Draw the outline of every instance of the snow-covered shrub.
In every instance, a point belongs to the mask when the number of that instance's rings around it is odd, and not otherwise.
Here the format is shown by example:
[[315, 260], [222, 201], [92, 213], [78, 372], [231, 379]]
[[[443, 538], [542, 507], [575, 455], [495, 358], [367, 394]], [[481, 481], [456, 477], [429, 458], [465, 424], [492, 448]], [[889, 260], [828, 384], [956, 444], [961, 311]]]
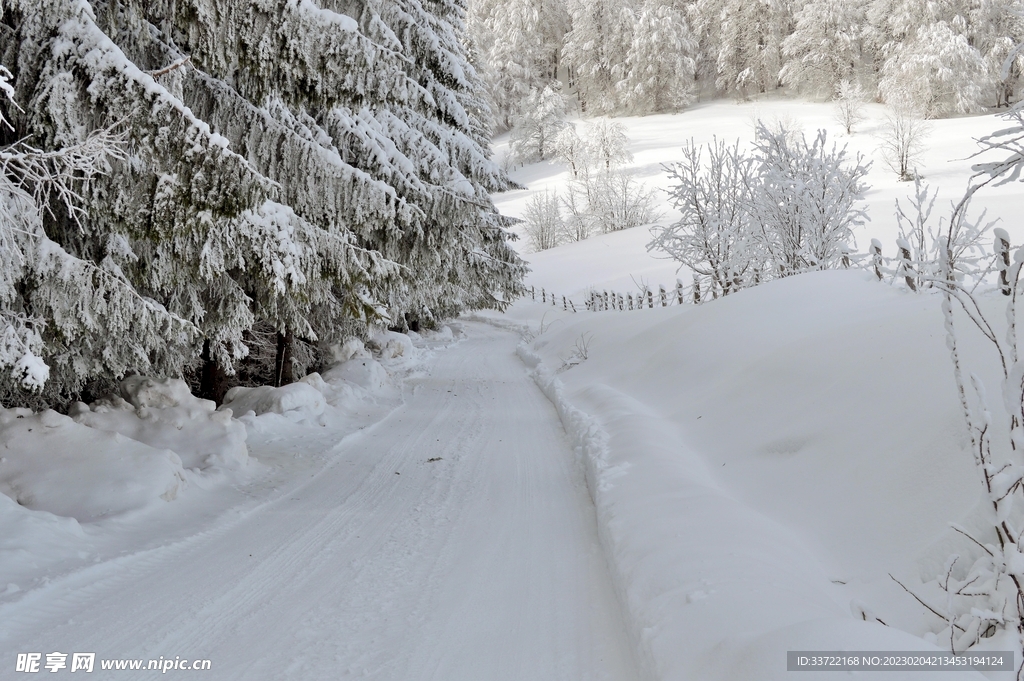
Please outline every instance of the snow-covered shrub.
[[[331, 368], [322, 374], [322, 379], [328, 383], [333, 383], [337, 381], [345, 381], [354, 385], [372, 392], [383, 388], [389, 380], [387, 372], [379, 362], [371, 358], [365, 359], [353, 359]], [[447, 332], [447, 338], [452, 338], [450, 328]]]
[[552, 191], [546, 190], [542, 193], [536, 194], [528, 201], [523, 217], [526, 223], [526, 231], [533, 249], [537, 251], [549, 249], [559, 245], [563, 242], [565, 235], [565, 225], [561, 212], [561, 199], [556, 190]]
[[268, 413], [283, 415], [292, 420], [299, 421], [313, 419], [323, 414], [326, 404], [325, 396], [316, 386], [318, 380], [323, 380], [319, 375], [314, 373], [297, 382], [282, 387], [261, 386], [253, 388], [235, 387], [228, 391], [221, 409], [228, 410], [240, 417], [251, 411], [258, 416]]
[[862, 183], [870, 166], [861, 155], [850, 157], [844, 147], [828, 146], [826, 133], [821, 129], [810, 143], [802, 134], [795, 142], [786, 134], [759, 124], [755, 144], [755, 173], [757, 180], [749, 197], [751, 215], [759, 230], [759, 240], [778, 276], [786, 276], [804, 271], [830, 268], [838, 265], [842, 247], [854, 241], [853, 228], [865, 222], [866, 214], [857, 204], [863, 197], [867, 187]]
[[681, 219], [670, 226], [654, 230], [654, 238], [648, 245], [648, 250], [660, 249], [710, 283], [706, 288], [714, 298], [747, 286], [755, 269], [764, 266], [765, 253], [758, 243], [747, 196], [751, 186], [752, 160], [740, 151], [738, 142], [732, 147], [717, 139], [705, 148], [691, 140], [683, 148], [684, 160], [666, 167], [672, 184], [670, 194], [673, 204], [681, 213]]
[[828, 147], [826, 133], [821, 130], [812, 142], [783, 128], [773, 130], [758, 122], [754, 153], [749, 157], [717, 140], [707, 147], [707, 164], [703, 159], [704, 150], [692, 142], [684, 148], [684, 161], [666, 168], [675, 182], [670, 194], [683, 219], [669, 227], [656, 229], [648, 248], [663, 250], [708, 282], [704, 289], [714, 298], [771, 278], [840, 266], [853, 238], [853, 227], [864, 222], [865, 212], [857, 206], [866, 189], [862, 181], [869, 167], [860, 155], [850, 160], [844, 148]]
[[175, 499], [186, 484], [181, 459], [172, 451], [152, 447], [119, 434], [89, 427], [50, 410], [35, 412], [22, 408], [0, 409], [0, 441], [6, 445], [0, 452], [0, 492], [26, 507], [87, 521], [119, 514]]
[[[983, 187], [1018, 180], [1024, 160], [1020, 143], [1024, 127], [1019, 110], [1010, 116], [1015, 125], [980, 140], [983, 150], [1010, 153], [1001, 160], [976, 165], [976, 178], [954, 210], [948, 224], [938, 239], [941, 252], [937, 275], [930, 281], [944, 293], [942, 307], [958, 397], [970, 438], [970, 446], [980, 478], [985, 527], [980, 534], [954, 528], [969, 539], [969, 555], [952, 555], [943, 574], [938, 575], [938, 587], [945, 591], [946, 603], [939, 614], [948, 622], [946, 628], [935, 635], [956, 651], [965, 650], [1003, 629], [1010, 633], [1013, 649], [1024, 649], [1024, 536], [1019, 505], [1024, 502], [1024, 361], [1020, 347], [1018, 298], [1022, 290], [1021, 270], [1024, 265], [1024, 247], [1017, 248], [1010, 263], [998, 258], [1001, 288], [1010, 290], [1001, 316], [1005, 322], [1005, 332], [980, 302], [975, 285], [958, 271], [954, 247], [982, 231], [966, 217], [972, 197]], [[981, 378], [965, 364], [963, 333], [978, 330], [990, 345], [1001, 372], [1001, 384], [995, 393], [1002, 409], [996, 409]], [[1018, 679], [1024, 672], [1024, 661], [1018, 668]], [[960, 329], [964, 315], [970, 323]], [[996, 236], [1002, 242], [1005, 232]]]
[[835, 93], [835, 118], [848, 135], [852, 134], [855, 127], [865, 119], [864, 104], [868, 95], [859, 83], [843, 80], [837, 85]]
[[589, 192], [590, 200], [588, 211], [596, 229], [603, 233], [607, 233], [651, 224], [661, 218], [656, 209], [655, 192], [634, 178], [629, 172], [619, 170], [595, 175]]

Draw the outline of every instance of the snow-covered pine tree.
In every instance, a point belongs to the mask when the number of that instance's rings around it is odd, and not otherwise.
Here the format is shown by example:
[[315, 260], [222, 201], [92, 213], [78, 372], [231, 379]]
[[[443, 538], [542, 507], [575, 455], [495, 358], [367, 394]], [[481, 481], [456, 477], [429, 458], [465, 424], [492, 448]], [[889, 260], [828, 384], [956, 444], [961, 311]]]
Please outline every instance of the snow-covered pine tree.
[[724, 0], [722, 4], [720, 38], [717, 53], [718, 78], [716, 83], [719, 90], [743, 98], [763, 93], [777, 88], [783, 63], [782, 42], [791, 31], [792, 17], [790, 4], [782, 0]]
[[631, 44], [625, 60], [623, 76], [617, 84], [619, 95], [625, 109], [635, 113], [646, 113], [678, 110], [690, 102], [694, 97], [697, 42], [690, 30], [684, 11], [670, 0], [645, 0], [637, 13]]
[[787, 60], [780, 74], [784, 84], [798, 91], [820, 97], [831, 98], [842, 81], [857, 82], [862, 63], [861, 40], [865, 20], [866, 0], [808, 0], [795, 12], [795, 30], [783, 41], [782, 48]]
[[[508, 235], [486, 192], [508, 182], [488, 158], [481, 89], [462, 44], [460, 4], [367, 3], [355, 18], [305, 0], [271, 4], [203, 0], [157, 3], [11, 0], [4, 3], [3, 53], [11, 56], [17, 97], [30, 105], [13, 119], [18, 137], [30, 133], [47, 148], [64, 148], [111, 121], [121, 121], [130, 136], [131, 154], [83, 195], [89, 216], [79, 231], [63, 215], [52, 218], [46, 232], [76, 257], [111, 263], [143, 300], [200, 329], [205, 356], [225, 367], [245, 353], [244, 334], [258, 318], [307, 339], [326, 338], [386, 313], [398, 324], [404, 311], [427, 315], [472, 305], [498, 305], [519, 286], [523, 266], [507, 246]], [[200, 349], [179, 334], [142, 334], [142, 351], [123, 358], [106, 346], [110, 337], [90, 331], [82, 322], [66, 352], [47, 358], [70, 368], [62, 389], [73, 389], [90, 377], [134, 370], [176, 374]], [[390, 261], [402, 261], [401, 275]]]

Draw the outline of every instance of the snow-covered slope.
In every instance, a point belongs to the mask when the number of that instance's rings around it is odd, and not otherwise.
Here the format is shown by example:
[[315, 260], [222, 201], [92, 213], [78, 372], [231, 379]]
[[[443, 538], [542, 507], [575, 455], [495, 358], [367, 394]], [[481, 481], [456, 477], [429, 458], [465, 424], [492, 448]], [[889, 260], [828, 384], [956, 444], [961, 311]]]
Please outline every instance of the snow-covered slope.
[[[870, 221], [855, 233], [858, 251], [866, 252], [873, 237], [882, 241], [885, 255], [894, 256], [898, 227], [895, 216], [895, 202], [898, 198], [905, 206], [914, 184], [901, 182], [884, 161], [880, 148], [886, 120], [885, 106], [872, 104], [864, 106], [867, 120], [857, 126], [849, 137], [834, 119], [832, 104], [770, 99], [764, 101], [740, 104], [718, 100], [697, 105], [679, 114], [615, 118], [626, 127], [634, 162], [622, 166], [652, 188], [667, 190], [670, 182], [661, 165], [682, 159], [681, 148], [691, 138], [700, 145], [716, 138], [748, 144], [753, 140], [755, 121], [760, 119], [772, 126], [780, 124], [813, 136], [818, 129], [826, 129], [830, 144], [847, 145], [852, 153], [861, 153], [874, 164], [865, 181], [870, 186], [865, 201]], [[586, 241], [533, 254], [522, 224], [517, 248], [526, 254], [532, 271], [526, 283], [574, 297], [590, 286], [613, 288], [620, 292], [637, 291], [641, 281], [670, 288], [676, 281], [678, 264], [646, 249], [651, 237], [647, 227], [595, 236]], [[1008, 126], [997, 114], [932, 121], [918, 169], [925, 183], [938, 190], [934, 218], [947, 215], [950, 201], [961, 199], [977, 158], [971, 158], [979, 149], [974, 140]], [[516, 168], [510, 175], [527, 189], [495, 195], [495, 203], [503, 213], [521, 218], [531, 196], [545, 191], [561, 190], [569, 180], [569, 170], [561, 163], [552, 161]], [[999, 219], [1016, 244], [1024, 241], [1024, 228], [1018, 222], [1020, 185], [1016, 183], [988, 189], [977, 196], [972, 214], [987, 210], [987, 219]], [[665, 193], [658, 191], [663, 225], [679, 219]], [[498, 155], [506, 153], [508, 140], [506, 135], [495, 142]]]

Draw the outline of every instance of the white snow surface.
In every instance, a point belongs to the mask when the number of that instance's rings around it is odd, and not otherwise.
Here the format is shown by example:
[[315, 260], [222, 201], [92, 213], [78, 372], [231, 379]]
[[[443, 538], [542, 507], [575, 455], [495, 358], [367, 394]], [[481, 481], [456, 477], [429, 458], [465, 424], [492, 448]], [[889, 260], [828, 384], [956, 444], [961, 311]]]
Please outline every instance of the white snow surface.
[[[341, 437], [341, 430], [275, 421], [263, 431], [258, 416], [250, 433], [251, 452], [273, 470], [272, 476], [241, 487], [232, 507], [217, 513], [193, 496], [175, 510], [177, 522], [192, 529], [116, 555], [0, 596], [0, 658], [13, 669], [14, 652], [38, 649], [95, 651], [98, 658], [181, 657], [213, 660], [211, 679], [327, 679], [344, 678], [486, 680], [638, 679], [636, 664], [600, 544], [594, 510], [557, 415], [515, 355], [517, 335], [484, 325], [472, 325], [468, 339], [436, 355], [428, 373], [407, 378], [403, 404], [377, 424]], [[115, 544], [138, 540], [139, 523], [106, 540]], [[99, 538], [85, 549], [92, 554], [110, 550]], [[294, 463], [316, 452], [323, 456], [315, 465]]]
[[[944, 624], [895, 582], [896, 578], [927, 602], [943, 602], [936, 580], [953, 553], [969, 558], [977, 549], [949, 523], [989, 541], [979, 508], [982, 495], [957, 400], [938, 296], [876, 281], [862, 271], [815, 273], [772, 282], [710, 303], [628, 311], [585, 312], [581, 293], [590, 287], [636, 293], [636, 283], [675, 285], [676, 265], [646, 252], [646, 228], [600, 236], [526, 257], [533, 269], [528, 284], [574, 298], [579, 313], [523, 298], [505, 314], [481, 313], [423, 335], [386, 333], [337, 346], [335, 366], [290, 386], [235, 390], [221, 411], [191, 396], [180, 382], [139, 377], [125, 382], [121, 396], [72, 409], [73, 416], [0, 409], [0, 679], [9, 677], [18, 651], [95, 651], [100, 659], [210, 658], [215, 679], [572, 679], [726, 681], [787, 679], [786, 650], [944, 650], [935, 634]], [[637, 173], [654, 184], [685, 138], [751, 136], [753, 116], [784, 118], [875, 155], [881, 108], [850, 138], [840, 137], [829, 105], [769, 101], [756, 104], [709, 103], [676, 115], [625, 119]], [[974, 138], [1004, 126], [992, 116], [936, 121], [922, 171], [944, 200], [958, 197], [967, 181]], [[892, 204], [911, 190], [877, 162], [868, 199], [871, 221], [857, 233], [861, 251], [877, 237], [891, 256], [897, 235]], [[563, 167], [537, 163], [513, 174], [530, 188], [495, 197], [500, 208], [514, 216], [533, 193], [566, 181]], [[962, 324], [961, 350], [968, 369], [998, 395], [998, 364], [978, 335]], [[979, 194], [978, 206], [1005, 218], [1024, 208], [1017, 186]], [[942, 672], [942, 679], [1009, 681], [1013, 674]], [[1011, 650], [1018, 644], [1000, 633], [977, 648]], [[997, 319], [1001, 296], [984, 292], [981, 305]], [[871, 679], [921, 679], [922, 672], [872, 673]], [[1014, 247], [1024, 239], [1016, 222], [1001, 223]], [[801, 679], [835, 679], [836, 673], [803, 673]]]

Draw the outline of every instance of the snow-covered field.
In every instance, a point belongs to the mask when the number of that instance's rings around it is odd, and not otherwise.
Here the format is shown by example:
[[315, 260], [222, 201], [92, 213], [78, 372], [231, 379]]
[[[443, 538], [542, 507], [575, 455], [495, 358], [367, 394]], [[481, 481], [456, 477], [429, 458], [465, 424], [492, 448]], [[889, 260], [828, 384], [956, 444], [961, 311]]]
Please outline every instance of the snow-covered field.
[[[864, 200], [870, 221], [855, 232], [857, 250], [865, 254], [873, 237], [882, 242], [884, 255], [895, 256], [898, 227], [895, 216], [896, 199], [906, 206], [914, 184], [902, 182], [886, 164], [880, 148], [886, 120], [885, 106], [873, 104], [864, 105], [867, 119], [856, 127], [849, 137], [835, 120], [833, 104], [771, 99], [752, 103], [717, 101], [697, 105], [680, 114], [615, 118], [625, 126], [634, 162], [622, 166], [649, 187], [666, 191], [670, 181], [661, 164], [680, 161], [682, 145], [692, 138], [698, 145], [717, 139], [749, 145], [753, 138], [757, 119], [772, 126], [780, 124], [813, 137], [819, 129], [827, 130], [829, 144], [847, 145], [851, 154], [861, 153], [873, 164], [865, 182], [869, 187]], [[678, 264], [646, 249], [651, 237], [648, 229], [642, 228], [596, 236], [584, 241], [533, 254], [523, 224], [516, 231], [523, 236], [515, 245], [527, 258], [533, 271], [526, 282], [565, 295], [577, 296], [590, 286], [613, 289], [623, 293], [637, 290], [637, 281], [674, 287]], [[963, 197], [979, 145], [974, 140], [1009, 126], [998, 115], [932, 120], [917, 169], [925, 184], [938, 191], [934, 217], [948, 216], [950, 202]], [[495, 195], [495, 204], [505, 214], [521, 218], [531, 196], [549, 190], [559, 190], [569, 181], [569, 172], [563, 163], [551, 161], [514, 169], [510, 176], [527, 189]], [[1019, 184], [984, 189], [974, 201], [971, 216], [987, 209], [987, 220], [997, 219], [1015, 243], [1024, 243], [1024, 228], [1017, 219], [1021, 205]], [[658, 191], [663, 226], [679, 219], [664, 191]], [[507, 151], [508, 135], [496, 139], [495, 152], [500, 159]]]
[[[954, 553], [968, 562], [979, 550], [949, 523], [987, 541], [981, 486], [959, 407], [938, 295], [878, 282], [862, 270], [823, 272], [775, 281], [705, 305], [587, 313], [581, 293], [591, 287], [636, 293], [638, 283], [674, 285], [677, 265], [647, 252], [648, 229], [638, 228], [526, 255], [533, 269], [527, 284], [575, 298], [578, 314], [525, 298], [504, 314], [481, 313], [428, 337], [385, 334], [369, 352], [354, 344], [338, 349], [337, 366], [288, 387], [236, 390], [220, 412], [173, 381], [129, 379], [118, 396], [72, 409], [69, 416], [0, 408], [0, 679], [13, 678], [18, 653], [95, 652], [98, 660], [211, 659], [215, 679], [634, 679], [731, 681], [785, 679], [787, 650], [939, 651], [949, 642], [936, 636], [946, 624], [897, 583], [942, 610], [945, 594], [936, 585]], [[881, 108], [848, 139], [839, 133], [828, 104], [770, 102], [701, 104], [681, 115], [625, 119], [637, 174], [652, 186], [667, 186], [659, 164], [675, 160], [684, 139], [751, 138], [755, 116], [829, 131], [831, 139], [876, 156]], [[970, 172], [973, 139], [1002, 125], [992, 116], [936, 121], [920, 171], [940, 192], [940, 204], [961, 195]], [[892, 203], [910, 190], [878, 158], [868, 178], [870, 222], [856, 234], [861, 251], [875, 237], [892, 253], [897, 235]], [[515, 170], [512, 177], [529, 188], [494, 197], [504, 213], [519, 215], [531, 194], [566, 183], [566, 169], [546, 162]], [[1020, 244], [1024, 231], [1013, 220], [1024, 204], [1015, 185], [983, 192], [976, 201]], [[997, 395], [998, 363], [986, 342], [961, 324], [965, 365]], [[978, 643], [978, 650], [1022, 651], [1012, 635], [1002, 633]], [[942, 679], [1010, 679], [1010, 673], [943, 672]], [[924, 678], [919, 672], [873, 673], [871, 679]], [[149, 678], [98, 668], [97, 678]], [[995, 312], [1002, 296], [985, 294], [982, 305]], [[844, 674], [803, 672], [799, 678], [833, 679]]]

